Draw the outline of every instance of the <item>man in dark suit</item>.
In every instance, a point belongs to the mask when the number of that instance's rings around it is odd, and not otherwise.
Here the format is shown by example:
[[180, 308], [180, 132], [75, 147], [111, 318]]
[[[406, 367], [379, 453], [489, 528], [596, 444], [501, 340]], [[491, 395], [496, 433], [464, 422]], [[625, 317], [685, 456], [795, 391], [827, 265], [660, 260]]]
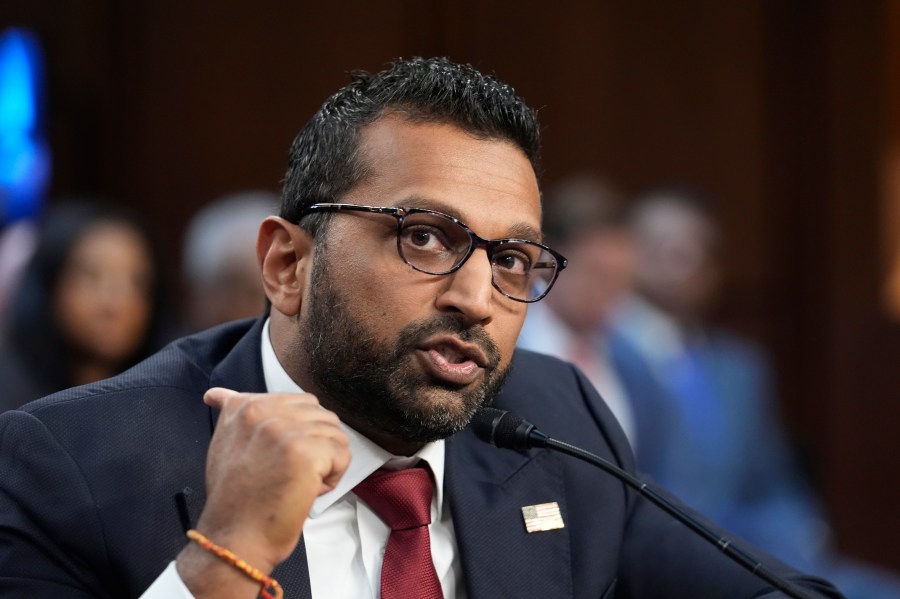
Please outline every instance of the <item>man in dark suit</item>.
[[[580, 372], [564, 362], [513, 349], [529, 302], [543, 298], [566, 261], [540, 242], [540, 194], [537, 181], [538, 128], [533, 114], [507, 85], [447, 60], [398, 61], [383, 74], [360, 77], [326, 102], [293, 144], [280, 215], [263, 221], [256, 247], [270, 309], [260, 320], [232, 323], [179, 341], [120, 377], [51, 396], [0, 417], [0, 595], [7, 597], [252, 597], [262, 593], [259, 582], [227, 561], [224, 547], [281, 584], [287, 597], [752, 597], [766, 595], [768, 587], [606, 473], [546, 451], [504, 451], [482, 444], [466, 426], [479, 407], [492, 401], [634, 472], [631, 449], [612, 415]], [[390, 557], [395, 536], [417, 525], [388, 527], [381, 500], [363, 488], [398, 471], [431, 481], [390, 502], [389, 508], [417, 501], [423, 492], [431, 519], [424, 541], [399, 564]], [[769, 568], [805, 587], [812, 596], [839, 596], [830, 586], [764, 557]], [[185, 540], [185, 530], [194, 528], [221, 550]], [[396, 592], [393, 585], [418, 584], [427, 577], [429, 588]], [[265, 593], [276, 588], [264, 577]]]
[[636, 458], [639, 468], [707, 517], [783, 560], [806, 571], [824, 574], [848, 596], [870, 599], [900, 598], [900, 577], [841, 555], [830, 537], [827, 515], [792, 451], [778, 413], [775, 375], [764, 350], [750, 340], [713, 324], [710, 316], [722, 290], [724, 236], [714, 208], [698, 191], [682, 188], [663, 188], [641, 195], [631, 207], [631, 224], [637, 243], [636, 293], [621, 305], [611, 328], [632, 351], [618, 353], [618, 367], [634, 371], [623, 376], [629, 389], [638, 378], [644, 386], [655, 383], [662, 393], [633, 393], [640, 432]]

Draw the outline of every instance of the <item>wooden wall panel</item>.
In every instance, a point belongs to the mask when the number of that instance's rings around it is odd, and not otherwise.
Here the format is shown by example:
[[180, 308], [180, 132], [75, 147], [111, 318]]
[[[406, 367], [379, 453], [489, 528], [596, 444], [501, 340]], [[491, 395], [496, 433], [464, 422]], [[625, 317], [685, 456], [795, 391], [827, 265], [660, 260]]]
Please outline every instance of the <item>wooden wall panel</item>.
[[900, 481], [894, 475], [900, 461], [900, 439], [895, 430], [900, 417], [900, 376], [896, 373], [900, 356], [900, 325], [884, 308], [880, 298], [886, 274], [883, 252], [885, 210], [881, 177], [891, 142], [889, 124], [898, 122], [900, 105], [885, 102], [890, 79], [898, 78], [896, 56], [886, 53], [900, 23], [886, 16], [898, 11], [892, 3], [851, 6], [835, 1], [829, 11], [829, 121], [832, 133], [827, 169], [830, 197], [828, 250], [833, 266], [830, 324], [834, 338], [829, 357], [833, 372], [830, 416], [833, 434], [831, 446], [833, 479], [829, 495], [834, 498], [834, 510], [840, 541], [849, 552], [897, 567], [900, 553], [872, 539], [868, 531], [880, 530], [890, 534], [900, 529], [900, 513], [896, 509]]

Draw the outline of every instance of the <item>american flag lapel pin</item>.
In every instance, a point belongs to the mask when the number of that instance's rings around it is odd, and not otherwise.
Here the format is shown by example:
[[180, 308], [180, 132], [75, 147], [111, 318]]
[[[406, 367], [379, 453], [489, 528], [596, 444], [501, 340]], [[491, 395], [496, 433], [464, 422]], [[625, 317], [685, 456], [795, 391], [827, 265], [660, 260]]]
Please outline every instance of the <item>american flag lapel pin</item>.
[[525, 506], [521, 508], [524, 520], [526, 531], [529, 533], [561, 529], [565, 526], [563, 521], [558, 503], [554, 501], [535, 505]]

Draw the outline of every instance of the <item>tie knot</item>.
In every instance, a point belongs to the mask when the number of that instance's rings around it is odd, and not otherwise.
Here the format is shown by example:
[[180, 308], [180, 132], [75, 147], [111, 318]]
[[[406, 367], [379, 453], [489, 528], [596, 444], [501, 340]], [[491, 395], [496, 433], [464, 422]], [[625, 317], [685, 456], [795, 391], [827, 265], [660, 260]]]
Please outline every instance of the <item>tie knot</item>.
[[407, 469], [393, 471], [382, 469], [377, 470], [354, 488], [354, 493], [372, 508], [385, 523], [393, 530], [402, 530], [429, 525], [431, 521], [432, 482], [429, 470], [425, 467], [415, 467]]

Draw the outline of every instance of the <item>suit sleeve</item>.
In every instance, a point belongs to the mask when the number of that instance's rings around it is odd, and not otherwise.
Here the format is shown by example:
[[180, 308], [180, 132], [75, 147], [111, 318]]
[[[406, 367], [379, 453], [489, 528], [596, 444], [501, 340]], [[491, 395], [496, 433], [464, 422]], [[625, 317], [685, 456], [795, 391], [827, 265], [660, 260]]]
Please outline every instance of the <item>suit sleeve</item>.
[[68, 598], [109, 597], [114, 595], [104, 590], [105, 583], [94, 573], [110, 571], [99, 518], [89, 490], [76, 464], [62, 446], [56, 442], [41, 422], [26, 412], [10, 411], [0, 415], [0, 596], [11, 598], [53, 597]]
[[745, 395], [737, 395], [746, 407], [746, 422], [747, 432], [744, 436], [746, 446], [742, 452], [746, 460], [735, 507], [725, 523], [742, 532], [759, 544], [770, 548], [786, 561], [794, 564], [811, 567], [822, 561], [827, 524], [824, 512], [789, 447], [787, 434], [777, 416], [778, 412], [771, 369], [761, 354], [744, 349], [739, 384]]

